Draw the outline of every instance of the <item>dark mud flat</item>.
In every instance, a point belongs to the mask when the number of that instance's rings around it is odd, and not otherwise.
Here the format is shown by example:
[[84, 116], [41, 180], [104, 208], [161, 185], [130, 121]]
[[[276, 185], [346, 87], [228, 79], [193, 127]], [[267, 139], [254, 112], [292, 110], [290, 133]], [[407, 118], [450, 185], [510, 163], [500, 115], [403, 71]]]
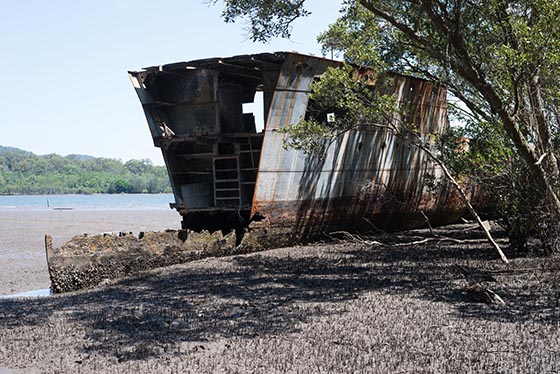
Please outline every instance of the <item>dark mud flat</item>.
[[[0, 373], [154, 373], [451, 373], [550, 373], [560, 371], [559, 258], [512, 257], [511, 265], [503, 265], [486, 243], [470, 244], [431, 242], [424, 245], [383, 247], [348, 243], [294, 247], [222, 258], [212, 258], [150, 271], [91, 290], [37, 299], [0, 300]], [[505, 302], [504, 306], [480, 303], [470, 290], [473, 283], [484, 285], [500, 295]], [[464, 235], [466, 230], [457, 229], [447, 234]], [[376, 239], [390, 242], [390, 236]]]

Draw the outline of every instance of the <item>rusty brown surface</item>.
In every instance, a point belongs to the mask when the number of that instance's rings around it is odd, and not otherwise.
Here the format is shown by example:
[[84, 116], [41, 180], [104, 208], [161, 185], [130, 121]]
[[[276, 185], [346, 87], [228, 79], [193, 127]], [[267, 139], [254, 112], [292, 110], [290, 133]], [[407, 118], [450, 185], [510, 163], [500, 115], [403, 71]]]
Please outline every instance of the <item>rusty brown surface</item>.
[[[322, 158], [284, 147], [287, 134], [277, 131], [297, 122], [306, 115], [311, 83], [329, 67], [340, 66], [341, 62], [288, 52], [279, 52], [197, 60], [147, 68], [140, 72], [129, 72], [144, 109], [156, 145], [161, 147], [175, 194], [174, 206], [184, 218], [184, 227], [201, 229], [206, 224], [210, 229], [247, 227], [251, 216], [255, 222], [248, 229], [271, 227], [287, 233], [289, 237], [299, 238], [333, 228], [363, 230], [377, 226], [381, 228], [394, 230], [425, 225], [425, 215], [435, 224], [455, 222], [465, 211], [463, 203], [447, 183], [440, 183], [436, 188], [425, 181], [429, 178], [441, 179], [442, 171], [426, 154], [392, 133], [387, 125], [365, 126], [346, 133], [331, 143]], [[397, 101], [406, 114], [388, 113], [388, 117], [407, 123], [428, 142], [448, 128], [446, 88], [425, 80], [392, 74], [388, 80]], [[265, 128], [260, 134], [246, 126], [241, 104], [253, 101], [256, 91], [263, 91]], [[236, 160], [238, 172], [220, 186], [216, 161], [225, 158]], [[370, 83], [375, 84], [380, 75], [369, 69], [359, 68], [357, 74], [368, 77]], [[247, 157], [246, 138], [250, 138], [251, 162], [242, 164], [242, 159]], [[470, 196], [476, 200], [476, 190], [472, 188]], [[232, 198], [222, 197], [218, 193], [231, 194]], [[238, 222], [231, 218], [231, 213], [239, 216]]]
[[[387, 124], [378, 126], [365, 126], [348, 132], [331, 142], [321, 158], [283, 147], [286, 135], [276, 132], [273, 128], [282, 128], [304, 115], [306, 107], [302, 106], [296, 112], [283, 109], [294, 117], [290, 121], [280, 115], [272, 127], [266, 129], [257, 186], [251, 212], [268, 218], [267, 222], [272, 226], [285, 225], [292, 228], [292, 236], [307, 237], [334, 230], [370, 231], [375, 228], [395, 230], [417, 227], [426, 225], [426, 215], [433, 224], [443, 224], [457, 221], [467, 211], [457, 192], [444, 182], [431, 186], [425, 180], [430, 177], [440, 180], [443, 174], [441, 168], [428, 158], [427, 154], [393, 133]], [[408, 119], [401, 119], [411, 124], [420, 135], [430, 137], [440, 134], [447, 129], [447, 106], [445, 89], [432, 83], [418, 79], [394, 75], [394, 92], [400, 105], [407, 108]]]
[[53, 248], [50, 236], [45, 236], [45, 246], [52, 290], [56, 293], [67, 292], [96, 287], [100, 284], [155, 268], [198, 260], [209, 257], [218, 257], [252, 252], [294, 244], [296, 238], [292, 237], [286, 227], [272, 227], [261, 222], [254, 222], [244, 235], [238, 244], [235, 231], [223, 236], [221, 231], [210, 232], [206, 231], [198, 232], [182, 230], [170, 230], [163, 232], [150, 232], [142, 233], [138, 236], [128, 233], [75, 236], [59, 248]]

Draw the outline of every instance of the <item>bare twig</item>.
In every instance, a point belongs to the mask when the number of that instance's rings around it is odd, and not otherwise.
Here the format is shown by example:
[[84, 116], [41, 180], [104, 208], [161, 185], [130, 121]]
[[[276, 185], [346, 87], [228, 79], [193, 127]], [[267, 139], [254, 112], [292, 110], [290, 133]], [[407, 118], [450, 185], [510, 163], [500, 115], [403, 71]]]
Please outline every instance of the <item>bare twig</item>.
[[422, 209], [417, 209], [424, 218], [430, 232], [433, 236], [437, 236], [434, 232], [429, 219]]
[[[385, 243], [374, 240], [367, 240], [356, 234], [353, 234], [346, 231], [337, 231], [326, 234], [332, 239], [334, 239], [333, 235], [341, 235], [347, 240], [353, 243], [369, 245], [381, 246], [386, 247], [403, 247], [426, 244], [432, 242], [436, 242], [440, 243], [449, 242], [457, 244], [478, 244], [487, 241], [487, 239], [459, 239], [448, 237], [440, 236], [422, 239], [409, 242], [393, 243]], [[502, 239], [501, 241], [507, 241], [507, 239]]]
[[342, 235], [348, 240], [354, 243], [370, 245], [386, 246], [384, 245], [386, 244], [376, 241], [365, 240], [358, 235], [356, 234], [352, 234], [346, 231], [335, 231], [337, 232], [332, 232], [328, 235], [332, 238], [332, 235]]
[[385, 233], [385, 231], [379, 228], [371, 222], [372, 221], [365, 217], [363, 217], [363, 220], [369, 224], [372, 228], [378, 232], [383, 233]]
[[547, 155], [547, 152], [546, 152], [544, 153], [543, 153], [535, 164], [536, 165], [537, 165], [541, 164], [544, 159]]

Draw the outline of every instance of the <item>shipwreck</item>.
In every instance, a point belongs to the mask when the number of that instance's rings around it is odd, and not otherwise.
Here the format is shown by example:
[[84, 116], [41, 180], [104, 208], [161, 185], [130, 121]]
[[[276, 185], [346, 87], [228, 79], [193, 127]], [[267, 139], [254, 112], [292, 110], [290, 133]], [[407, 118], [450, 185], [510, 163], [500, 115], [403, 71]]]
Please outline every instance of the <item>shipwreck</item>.
[[[427, 176], [441, 178], [442, 170], [421, 150], [411, 146], [385, 126], [362, 126], [341, 135], [328, 144], [323, 158], [284, 147], [287, 135], [280, 130], [309, 116], [311, 84], [330, 67], [341, 66], [337, 61], [289, 52], [278, 52], [205, 59], [161, 65], [130, 72], [129, 76], [142, 105], [155, 146], [161, 149], [176, 200], [170, 205], [181, 215], [183, 231], [139, 236], [79, 237], [56, 250], [46, 243], [54, 291], [73, 289], [91, 285], [100, 280], [154, 266], [164, 265], [201, 257], [200, 253], [224, 254], [292, 244], [338, 230], [365, 232], [373, 229], [396, 230], [425, 226], [428, 220], [433, 225], [455, 222], [467, 212], [457, 192], [449, 184], [428, 185]], [[400, 105], [406, 105], [410, 120], [421, 135], [440, 134], [448, 128], [446, 89], [440, 85], [421, 79], [393, 74], [391, 89]], [[135, 260], [129, 261], [132, 252]]]
[[[425, 224], [425, 215], [435, 224], [454, 222], [465, 213], [465, 208], [451, 189], [445, 183], [436, 192], [425, 185], [426, 175], [441, 176], [441, 170], [420, 150], [406, 144], [387, 128], [367, 127], [348, 132], [331, 143], [321, 159], [283, 146], [287, 135], [277, 130], [298, 122], [307, 115], [311, 83], [332, 66], [339, 66], [341, 62], [295, 53], [281, 52], [199, 60], [151, 67], [129, 74], [145, 113], [155, 146], [161, 148], [175, 195], [175, 202], [171, 205], [182, 215], [184, 229], [215, 229], [264, 226], [277, 229], [292, 237], [301, 238], [334, 229], [371, 230], [371, 223], [381, 228], [394, 230], [415, 227]], [[446, 92], [444, 87], [424, 80], [395, 74], [393, 90], [399, 103], [407, 106], [416, 128], [423, 134], [440, 134], [448, 128]], [[259, 93], [263, 128], [257, 131], [255, 114], [244, 110], [246, 104], [253, 103]], [[375, 186], [366, 200], [362, 195], [365, 185]]]

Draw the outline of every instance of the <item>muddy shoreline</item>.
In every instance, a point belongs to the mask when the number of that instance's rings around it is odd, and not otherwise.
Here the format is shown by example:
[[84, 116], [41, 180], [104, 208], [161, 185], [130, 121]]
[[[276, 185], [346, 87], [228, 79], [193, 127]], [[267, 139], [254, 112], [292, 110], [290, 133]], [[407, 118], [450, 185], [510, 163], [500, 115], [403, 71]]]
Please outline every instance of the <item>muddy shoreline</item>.
[[[210, 258], [145, 272], [89, 290], [36, 299], [0, 300], [0, 374], [72, 372], [91, 373], [343, 373], [447, 373], [454, 372], [547, 373], [560, 371], [560, 311], [558, 307], [560, 258], [520, 257], [508, 252], [511, 263], [504, 266], [485, 242], [465, 244], [433, 241], [426, 245], [384, 247], [352, 243], [299, 246], [220, 258]], [[475, 282], [490, 288], [505, 300], [505, 306], [480, 302], [471, 291]], [[477, 233], [459, 229], [445, 234], [472, 238]], [[395, 235], [374, 239], [385, 242], [402, 239]]]
[[98, 234], [104, 232], [127, 232], [154, 231], [180, 228], [180, 217], [174, 210], [31, 210], [3, 209], [0, 213], [0, 295], [3, 295], [50, 287], [44, 244], [44, 235], [48, 233], [52, 235], [55, 246], [59, 246], [74, 236], [86, 233], [91, 234]]
[[[466, 243], [434, 241], [421, 245], [394, 245], [417, 237], [418, 233], [377, 236], [370, 243], [382, 242], [386, 245], [347, 242], [298, 246], [203, 260], [146, 271], [120, 280], [112, 280], [92, 289], [40, 298], [0, 299], [0, 374], [79, 373], [352, 373], [445, 373], [456, 372], [547, 373], [560, 371], [560, 307], [560, 257], [520, 256], [507, 250], [511, 263], [505, 266], [484, 241]], [[51, 232], [57, 246], [75, 234], [109, 231], [159, 230], [180, 223], [174, 212], [103, 211], [51, 211], [47, 212], [14, 212], [0, 216], [0, 239], [4, 239], [1, 255], [1, 290], [8, 293], [46, 287], [48, 279], [43, 243], [43, 232]], [[473, 284], [490, 289], [505, 301], [505, 305], [482, 302], [473, 291]], [[481, 233], [463, 226], [445, 227], [442, 236], [475, 239]]]

